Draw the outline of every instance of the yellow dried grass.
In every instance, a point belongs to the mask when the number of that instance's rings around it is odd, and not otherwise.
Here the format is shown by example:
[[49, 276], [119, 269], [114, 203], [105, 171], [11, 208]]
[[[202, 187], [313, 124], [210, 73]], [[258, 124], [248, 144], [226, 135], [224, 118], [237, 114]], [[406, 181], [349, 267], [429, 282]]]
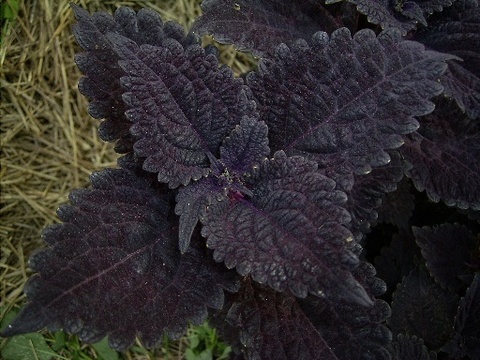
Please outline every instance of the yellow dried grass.
[[[74, 62], [74, 54], [80, 51], [74, 40], [71, 29], [74, 19], [69, 4], [70, 0], [30, 0], [21, 2], [18, 17], [5, 26], [0, 51], [0, 83], [1, 91], [0, 114], [1, 119], [0, 220], [1, 257], [0, 264], [0, 306], [3, 310], [2, 317], [10, 308], [21, 306], [25, 300], [21, 290], [30, 274], [26, 260], [35, 249], [43, 246], [40, 235], [44, 226], [58, 221], [55, 211], [59, 205], [68, 201], [68, 192], [74, 188], [87, 186], [89, 173], [105, 167], [115, 167], [116, 158], [111, 145], [99, 140], [97, 133], [98, 121], [88, 116], [86, 99], [79, 94], [77, 84], [81, 75]], [[170, 0], [151, 2], [143, 0], [131, 1], [84, 1], [77, 2], [91, 12], [103, 9], [109, 12], [122, 5], [131, 6], [137, 10], [142, 7], [149, 7], [159, 12], [164, 20], [175, 20], [185, 26], [190, 26], [194, 18], [200, 13], [199, 0]], [[221, 59], [238, 73], [248, 70], [253, 65], [248, 56], [237, 53], [228, 47], [223, 47]], [[133, 358], [127, 353], [126, 358]]]

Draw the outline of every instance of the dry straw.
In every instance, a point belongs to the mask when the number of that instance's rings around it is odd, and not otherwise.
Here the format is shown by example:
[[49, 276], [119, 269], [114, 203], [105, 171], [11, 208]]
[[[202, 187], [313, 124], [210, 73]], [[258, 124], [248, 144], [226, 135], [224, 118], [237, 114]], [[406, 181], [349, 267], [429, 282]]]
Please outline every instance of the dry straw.
[[[0, 56], [1, 101], [0, 106], [1, 128], [1, 192], [0, 225], [1, 247], [0, 274], [0, 307], [3, 315], [12, 308], [21, 306], [25, 300], [22, 289], [30, 273], [27, 266], [27, 260], [32, 251], [42, 246], [40, 235], [44, 226], [58, 221], [55, 211], [59, 205], [68, 201], [68, 192], [74, 188], [88, 186], [88, 176], [92, 171], [114, 166], [116, 157], [111, 146], [98, 139], [97, 130], [98, 121], [88, 116], [86, 99], [79, 94], [77, 84], [81, 75], [74, 62], [74, 54], [80, 50], [74, 40], [71, 29], [74, 19], [68, 0], [22, 0], [17, 18], [5, 26], [2, 33]], [[173, 19], [188, 27], [200, 12], [199, 0], [129, 1], [97, 1], [80, 1], [79, 5], [91, 11], [106, 10], [110, 13], [123, 4], [134, 8], [149, 7], [159, 12], [164, 20]], [[247, 70], [249, 61], [246, 56], [224, 46], [222, 53], [222, 61], [233, 67], [237, 73]]]

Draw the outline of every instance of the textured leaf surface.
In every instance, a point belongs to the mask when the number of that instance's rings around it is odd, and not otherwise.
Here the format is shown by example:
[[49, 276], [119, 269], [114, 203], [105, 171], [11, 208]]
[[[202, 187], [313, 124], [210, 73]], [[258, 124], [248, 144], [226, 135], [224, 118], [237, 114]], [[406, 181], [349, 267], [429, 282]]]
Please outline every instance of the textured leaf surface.
[[424, 44], [429, 48], [442, 52], [452, 54], [462, 60], [448, 60], [448, 69], [440, 80], [445, 87], [445, 95], [454, 98], [461, 109], [472, 119], [480, 117], [480, 7], [477, 0], [456, 0], [453, 6], [440, 13], [433, 16], [428, 27], [416, 33], [414, 39]]
[[266, 124], [255, 119], [246, 117], [240, 123], [225, 140], [220, 149], [220, 159], [225, 168], [234, 176], [239, 177], [251, 172], [254, 166], [258, 166], [270, 153], [267, 134], [268, 130]]
[[476, 210], [480, 209], [480, 126], [478, 122], [469, 119], [451, 102], [442, 101], [438, 104], [437, 111], [421, 119], [421, 126], [419, 130], [405, 137], [405, 144], [400, 150], [405, 159], [414, 166], [407, 172], [407, 176], [411, 177], [416, 188], [420, 191], [425, 190], [430, 199], [436, 202], [441, 200], [450, 206], [456, 206], [464, 209], [469, 208]]
[[220, 160], [210, 156], [211, 168], [210, 176], [180, 189], [176, 199], [177, 203], [175, 210], [176, 214], [180, 216], [179, 244], [182, 253], [186, 251], [192, 234], [198, 220], [205, 220], [207, 208], [216, 202], [235, 197], [242, 198], [246, 195], [252, 195], [250, 190], [243, 185], [243, 177], [249, 177], [252, 170], [262, 162], [270, 152], [268, 145], [267, 128], [265, 124], [253, 118], [245, 117], [232, 131], [229, 137], [225, 139], [220, 149]]
[[400, 33], [395, 30], [384, 31], [377, 38], [372, 30], [363, 30], [356, 33], [353, 39], [346, 28], [334, 31], [330, 38], [323, 32], [316, 33], [309, 44], [304, 41], [299, 41], [290, 47], [282, 45], [277, 48], [274, 59], [265, 59], [260, 62], [258, 72], [249, 74], [247, 80], [258, 104], [262, 119], [267, 123], [269, 130], [270, 147], [274, 150], [284, 149], [288, 155], [302, 155], [312, 157], [327, 175], [342, 183], [340, 189], [347, 190], [353, 185], [353, 174], [366, 174], [373, 168], [386, 164], [391, 159], [385, 150], [397, 148], [403, 143], [401, 136], [417, 129], [418, 123], [413, 116], [429, 114], [435, 107], [428, 99], [441, 92], [442, 88], [437, 80], [446, 68], [445, 55], [427, 51], [419, 43], [401, 40]]
[[475, 269], [473, 260], [474, 254], [479, 248], [479, 243], [471, 232], [464, 226], [457, 224], [444, 224], [434, 228], [425, 227], [421, 228], [413, 228], [417, 243], [422, 250], [422, 254], [426, 260], [426, 265], [429, 271], [437, 283], [456, 292], [462, 289], [466, 284], [470, 284], [473, 278], [473, 271], [480, 269]]
[[229, 306], [229, 310], [226, 316], [226, 320], [230, 326], [239, 330], [244, 353], [247, 359], [281, 360], [294, 359], [338, 359], [320, 333], [313, 325], [299, 305], [297, 299], [291, 293], [278, 293], [267, 287], [248, 281]]
[[380, 323], [389, 315], [389, 308], [380, 300], [370, 307], [358, 306], [343, 302], [331, 302], [324, 298], [319, 298], [311, 295], [304, 299], [298, 299], [288, 292], [278, 293], [267, 287], [253, 282], [247, 276], [240, 291], [236, 294], [228, 296], [227, 304], [220, 316], [215, 317], [224, 336], [237, 334], [236, 338], [242, 342], [235, 348], [249, 359], [280, 360], [301, 359], [305, 360], [322, 359], [349, 359], [353, 360], [367, 358], [388, 359], [388, 354], [384, 348], [390, 337], [389, 331]]
[[464, 298], [461, 299], [460, 304], [455, 320], [453, 339], [442, 349], [456, 358], [468, 357], [474, 359], [478, 357], [478, 351], [480, 348], [480, 273], [477, 272], [471, 285], [468, 289]]
[[[385, 326], [385, 320], [392, 314], [389, 305], [382, 300], [375, 300], [372, 306], [367, 307], [340, 299], [322, 299], [310, 297], [304, 300], [298, 300], [302, 305], [302, 309], [308, 314], [311, 320], [334, 351], [338, 359], [389, 359], [389, 355], [384, 346], [391, 341], [391, 333]], [[375, 276], [376, 272], [373, 266], [362, 260], [360, 264], [353, 272], [354, 277], [372, 297], [381, 295], [386, 291], [385, 283]], [[360, 257], [361, 247], [357, 245], [354, 252]]]
[[[480, 75], [477, 75], [469, 71], [464, 67], [464, 63], [453, 60], [449, 62], [449, 67], [443, 76], [441, 81], [445, 88], [445, 94], [455, 99], [461, 110], [466, 112], [469, 117], [473, 119], [478, 119], [480, 116]], [[477, 61], [476, 66], [480, 66], [480, 62]]]
[[224, 261], [228, 268], [236, 267], [238, 272], [243, 275], [251, 274], [255, 281], [267, 284], [277, 291], [289, 290], [297, 296], [304, 297], [309, 293], [321, 296], [338, 295], [350, 300], [366, 304], [372, 303], [365, 291], [352, 277], [350, 273], [358, 263], [357, 257], [349, 250], [347, 242], [352, 240], [352, 235], [345, 227], [350, 219], [348, 213], [342, 206], [346, 200], [345, 193], [334, 190], [336, 183], [316, 172], [316, 163], [309, 162], [300, 157], [287, 158], [283, 152], [277, 152], [272, 159], [264, 161], [246, 180], [246, 186], [251, 189], [252, 197], [223, 197], [209, 207], [201, 234], [207, 238], [207, 245], [214, 250], [215, 261]]
[[[400, 1], [378, 0], [347, 0], [350, 2], [357, 5], [357, 10], [366, 15], [370, 23], [378, 24], [383, 28], [389, 28], [393, 27], [401, 29], [404, 34], [416, 27], [417, 22], [422, 24], [423, 26], [427, 26], [427, 22], [426, 18], [435, 11], [442, 11], [444, 7], [450, 6], [456, 0], [418, 0]], [[333, 3], [340, 0], [327, 0], [326, 3]]]
[[453, 321], [458, 301], [457, 297], [451, 293], [443, 289], [430, 278], [426, 270], [418, 266], [417, 269], [410, 273], [397, 288], [393, 296], [392, 309], [392, 315], [388, 320], [388, 324], [390, 328], [395, 336], [402, 333], [411, 334], [423, 339], [427, 347], [431, 349], [436, 349], [444, 345], [451, 335]]
[[[367, 16], [368, 21], [374, 24], [378, 24], [383, 28], [390, 28], [394, 27], [402, 30], [404, 34], [410, 30], [414, 29], [416, 25], [416, 21], [412, 16], [416, 11], [417, 17], [423, 17], [423, 14], [418, 12], [418, 5], [413, 2], [409, 2], [412, 6], [410, 7], [409, 17], [401, 14], [402, 7], [395, 8], [395, 3], [387, 0], [347, 0], [357, 6], [357, 10]], [[327, 0], [326, 3], [333, 3], [342, 0]]]
[[435, 352], [429, 352], [428, 348], [424, 344], [423, 340], [418, 338], [415, 336], [410, 337], [401, 334], [397, 336], [397, 339], [392, 343], [391, 352], [392, 356], [392, 360], [436, 360], [437, 356]]
[[181, 257], [178, 247], [177, 228], [169, 219], [170, 193], [153, 178], [147, 180], [143, 171], [141, 173], [118, 169], [101, 171], [92, 175], [93, 190], [74, 190], [70, 196], [72, 204], [63, 206], [57, 211], [64, 223], [48, 227], [43, 234], [48, 247], [37, 252], [30, 260], [30, 267], [38, 273], [31, 278], [25, 288], [28, 302], [19, 315], [1, 335], [8, 336], [35, 331], [46, 326], [52, 330], [63, 328], [68, 332], [78, 334], [83, 341], [96, 342], [108, 334], [110, 346], [117, 350], [125, 350], [139, 335], [146, 347], [152, 347], [160, 341], [165, 330], [172, 337], [179, 337], [186, 329], [188, 322], [199, 324], [206, 320], [208, 306], [217, 309], [223, 307], [223, 289], [236, 290], [236, 284], [233, 276], [214, 263], [201, 245], [191, 246], [189, 251]]
[[207, 52], [197, 43], [184, 48], [179, 42], [172, 40], [163, 42], [162, 46], [138, 45], [127, 38], [116, 34], [109, 34], [109, 40], [114, 44], [114, 48], [121, 59], [119, 63], [128, 75], [122, 78], [122, 83], [127, 90], [123, 98], [130, 108], [126, 114], [133, 124], [130, 132], [139, 139], [134, 145], [135, 154], [147, 158], [142, 166], [145, 170], [157, 173], [159, 181], [168, 183], [171, 188], [188, 184], [191, 179], [196, 180], [208, 174], [208, 154], [218, 155], [219, 147], [221, 143], [243, 116], [253, 109], [251, 102], [246, 99], [242, 79], [234, 79], [231, 70], [225, 66], [219, 67], [217, 57]]
[[281, 43], [287, 43], [300, 38], [308, 39], [316, 32], [321, 30], [330, 33], [339, 27], [338, 20], [328, 12], [320, 1], [300, 0], [289, 2], [278, 0], [265, 0], [261, 1], [249, 0], [204, 0], [202, 4], [203, 14], [193, 25], [192, 31], [201, 35], [212, 34], [216, 40], [221, 43], [234, 44], [239, 50], [248, 50], [259, 56], [271, 54], [276, 46]]
[[371, 225], [376, 223], [378, 215], [377, 211], [380, 206], [385, 195], [395, 190], [398, 182], [402, 179], [404, 170], [404, 165], [398, 152], [394, 151], [389, 152], [391, 160], [388, 164], [374, 169], [370, 173], [363, 175], [356, 175], [354, 178], [354, 184], [351, 190], [346, 192], [348, 199], [346, 207], [352, 218], [350, 228], [356, 240], [360, 241], [369, 230]]
[[223, 188], [213, 180], [209, 178], [207, 179], [203, 179], [186, 187], [180, 188], [176, 198], [177, 204], [175, 207], [175, 213], [180, 216], [179, 231], [179, 247], [181, 252], [183, 253], [188, 249], [191, 238], [198, 221], [205, 218], [208, 206], [224, 196]]
[[77, 21], [73, 28], [77, 42], [85, 52], [76, 55], [75, 60], [79, 69], [86, 75], [80, 81], [78, 90], [90, 100], [89, 112], [95, 119], [104, 119], [99, 128], [100, 137], [107, 141], [117, 141], [116, 150], [122, 153], [131, 151], [134, 140], [128, 132], [131, 124], [125, 116], [126, 106], [122, 100], [122, 96], [125, 90], [120, 83], [120, 78], [126, 74], [118, 63], [119, 58], [106, 36], [110, 31], [127, 37], [139, 44], [161, 45], [165, 39], [174, 39], [185, 45], [194, 38], [186, 38], [178, 24], [172, 22], [164, 24], [158, 14], [151, 10], [144, 9], [136, 13], [131, 9], [124, 7], [119, 8], [113, 16], [104, 12], [98, 12], [91, 15], [83, 9], [73, 4], [72, 5]]

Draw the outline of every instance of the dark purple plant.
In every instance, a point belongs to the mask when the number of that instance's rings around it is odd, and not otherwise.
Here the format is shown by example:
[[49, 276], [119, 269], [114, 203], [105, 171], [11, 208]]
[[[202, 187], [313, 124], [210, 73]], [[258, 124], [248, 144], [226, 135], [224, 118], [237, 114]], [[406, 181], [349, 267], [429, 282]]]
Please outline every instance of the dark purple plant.
[[[42, 235], [48, 246], [32, 255], [29, 265], [36, 273], [25, 286], [28, 302], [16, 319], [1, 332], [2, 337], [60, 327], [90, 343], [107, 336], [113, 349], [126, 350], [138, 335], [147, 347], [157, 346], [165, 332], [172, 338], [181, 337], [189, 323], [200, 324], [209, 318], [235, 350], [235, 359], [397, 359], [474, 358], [480, 354], [479, 286], [480, 244], [478, 217], [480, 206], [480, 7], [477, 0], [388, 1], [240, 0], [203, 0], [204, 13], [187, 36], [177, 23], [163, 21], [153, 11], [119, 8], [113, 16], [100, 12], [91, 15], [74, 5], [76, 39], [84, 51], [75, 58], [83, 75], [78, 88], [90, 101], [90, 115], [103, 120], [98, 131], [103, 140], [115, 142], [119, 168], [100, 171], [91, 176], [92, 188], [72, 191], [69, 204], [57, 211], [64, 224], [48, 226]], [[219, 62], [215, 46], [202, 47], [198, 36], [207, 33], [260, 57], [258, 68], [240, 79]]]

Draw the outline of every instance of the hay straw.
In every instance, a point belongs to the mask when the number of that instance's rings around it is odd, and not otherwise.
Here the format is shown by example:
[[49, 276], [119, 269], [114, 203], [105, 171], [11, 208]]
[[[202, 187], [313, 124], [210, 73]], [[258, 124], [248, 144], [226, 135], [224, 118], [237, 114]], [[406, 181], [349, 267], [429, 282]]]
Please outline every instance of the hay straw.
[[[98, 122], [87, 114], [87, 100], [79, 94], [77, 84], [81, 75], [74, 62], [74, 54], [80, 51], [74, 40], [71, 29], [74, 19], [69, 4], [70, 0], [31, 0], [21, 2], [18, 18], [5, 26], [0, 51], [0, 76], [1, 96], [0, 111], [1, 123], [0, 218], [1, 255], [0, 266], [0, 304], [2, 316], [12, 308], [21, 306], [24, 302], [23, 287], [31, 272], [27, 266], [27, 260], [32, 251], [43, 246], [40, 235], [43, 228], [47, 225], [58, 222], [55, 211], [60, 204], [67, 202], [70, 189], [88, 186], [88, 177], [91, 172], [107, 167], [114, 167], [117, 161], [111, 144], [106, 144], [97, 137]], [[78, 4], [92, 12], [104, 9], [110, 12], [122, 5], [130, 6], [137, 10], [143, 7], [149, 7], [159, 12], [164, 20], [175, 20], [186, 26], [190, 26], [194, 18], [200, 13], [199, 0], [169, 0], [152, 3], [144, 0], [130, 1], [83, 1]], [[229, 47], [223, 47], [221, 59], [238, 73], [244, 72], [251, 66], [251, 62], [246, 55], [238, 54]], [[125, 358], [133, 358], [130, 353]]]

